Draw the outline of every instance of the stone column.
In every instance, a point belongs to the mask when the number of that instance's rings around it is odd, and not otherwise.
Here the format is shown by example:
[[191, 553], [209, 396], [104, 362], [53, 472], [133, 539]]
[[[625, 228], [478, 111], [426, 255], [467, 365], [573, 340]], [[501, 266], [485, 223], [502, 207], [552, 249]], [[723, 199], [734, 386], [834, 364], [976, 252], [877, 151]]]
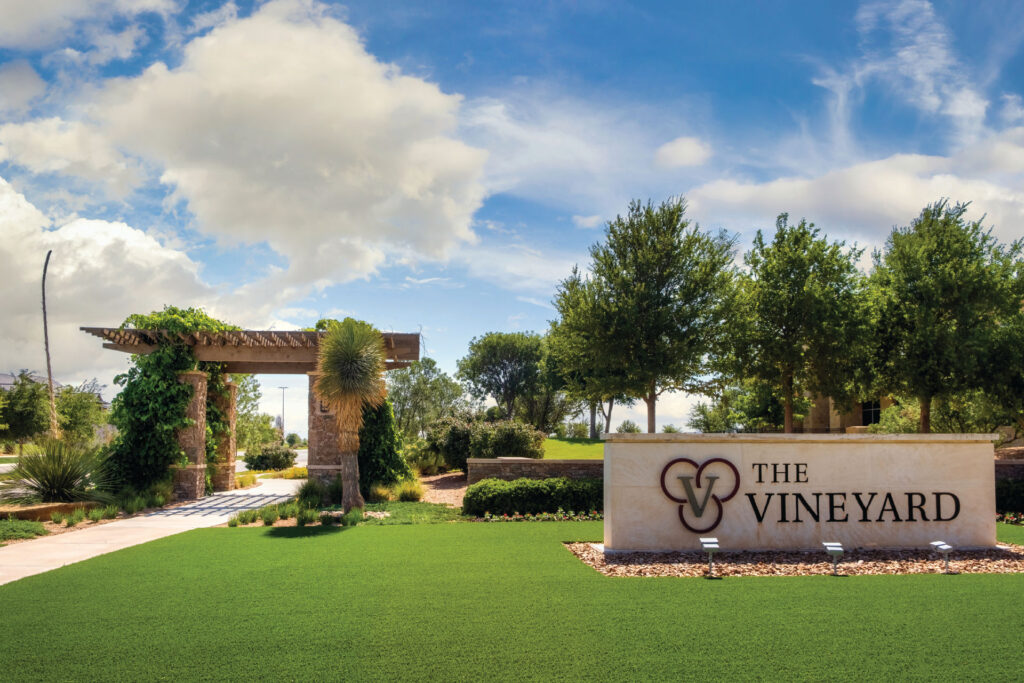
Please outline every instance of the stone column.
[[325, 483], [332, 481], [341, 471], [341, 454], [338, 444], [338, 432], [335, 414], [318, 399], [315, 390], [315, 383], [320, 373], [310, 372], [309, 377], [308, 442], [308, 469], [310, 478], [316, 478]]
[[178, 374], [178, 381], [190, 385], [193, 390], [193, 395], [185, 414], [193, 423], [180, 429], [177, 434], [177, 439], [189, 462], [188, 466], [177, 466], [173, 467], [174, 481], [174, 495], [176, 500], [193, 500], [205, 496], [205, 490], [206, 456], [205, 458], [207, 374], [200, 371], [187, 371]]
[[228, 379], [226, 383], [227, 395], [214, 397], [214, 403], [223, 413], [228, 426], [227, 431], [220, 436], [217, 447], [218, 461], [213, 467], [212, 483], [214, 491], [225, 491], [232, 490], [235, 485], [236, 437], [236, 402], [238, 387]]

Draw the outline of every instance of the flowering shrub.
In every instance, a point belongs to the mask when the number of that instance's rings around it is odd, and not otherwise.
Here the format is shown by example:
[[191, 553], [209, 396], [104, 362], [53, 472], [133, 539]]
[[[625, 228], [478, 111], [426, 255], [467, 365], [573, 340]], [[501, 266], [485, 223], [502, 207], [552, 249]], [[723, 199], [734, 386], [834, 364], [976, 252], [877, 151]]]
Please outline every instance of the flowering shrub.
[[484, 522], [520, 522], [543, 521], [598, 521], [603, 520], [602, 512], [595, 510], [588, 512], [565, 511], [561, 507], [554, 513], [521, 514], [517, 512], [512, 514], [493, 515], [488, 512], [480, 519]]
[[997, 522], [1001, 522], [1009, 524], [1013, 524], [1024, 525], [1024, 513], [1018, 512], [1010, 512], [1006, 513], [1000, 513], [996, 515]]

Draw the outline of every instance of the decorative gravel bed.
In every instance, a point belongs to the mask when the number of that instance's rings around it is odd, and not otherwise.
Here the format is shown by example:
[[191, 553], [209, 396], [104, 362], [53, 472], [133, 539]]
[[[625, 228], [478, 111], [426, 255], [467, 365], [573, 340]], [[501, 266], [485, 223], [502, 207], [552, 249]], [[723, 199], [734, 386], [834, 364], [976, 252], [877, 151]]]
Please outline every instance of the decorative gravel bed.
[[[709, 572], [707, 555], [700, 552], [642, 553], [617, 553], [606, 555], [600, 545], [589, 543], [566, 543], [567, 548], [582, 561], [606, 576], [660, 576], [703, 577]], [[824, 551], [778, 552], [735, 552], [721, 551], [714, 556], [714, 576], [800, 576], [832, 574], [832, 562]], [[838, 565], [839, 573], [843, 575], [940, 573], [945, 569], [943, 559], [937, 553], [927, 550], [881, 550], [860, 549], [848, 550]], [[1000, 543], [994, 550], [955, 550], [950, 555], [950, 571], [957, 573], [1024, 573], [1024, 546]]]

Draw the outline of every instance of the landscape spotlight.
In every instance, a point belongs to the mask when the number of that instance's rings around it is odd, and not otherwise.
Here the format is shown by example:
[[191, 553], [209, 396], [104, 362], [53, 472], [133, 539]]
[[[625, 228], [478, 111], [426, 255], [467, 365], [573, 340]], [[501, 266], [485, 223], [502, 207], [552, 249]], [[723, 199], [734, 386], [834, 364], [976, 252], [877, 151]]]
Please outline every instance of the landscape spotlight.
[[954, 548], [943, 541], [936, 541], [929, 543], [935, 551], [943, 555], [945, 562], [945, 568], [944, 573], [948, 574], [952, 573], [949, 567], [949, 554], [952, 550]]
[[708, 554], [709, 562], [709, 578], [714, 576], [713, 571], [713, 554], [719, 550], [718, 538], [713, 537], [701, 537], [699, 540], [702, 546], [702, 550]]
[[837, 567], [839, 559], [843, 556], [844, 550], [840, 542], [824, 542], [821, 544], [825, 547], [825, 551], [832, 557], [833, 569], [833, 575], [838, 576]]

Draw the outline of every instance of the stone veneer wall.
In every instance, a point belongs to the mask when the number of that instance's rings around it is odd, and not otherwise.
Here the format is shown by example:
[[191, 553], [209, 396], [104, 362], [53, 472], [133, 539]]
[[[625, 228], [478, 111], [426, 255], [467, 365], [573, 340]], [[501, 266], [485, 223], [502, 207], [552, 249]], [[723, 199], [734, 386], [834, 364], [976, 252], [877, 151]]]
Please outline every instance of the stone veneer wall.
[[316, 478], [325, 483], [332, 481], [341, 471], [341, 454], [338, 444], [338, 432], [335, 414], [322, 404], [315, 392], [315, 384], [319, 373], [309, 373], [308, 444], [308, 471], [311, 478]]
[[214, 399], [219, 409], [224, 413], [228, 426], [228, 431], [222, 435], [217, 445], [218, 462], [213, 467], [212, 483], [214, 492], [233, 490], [235, 485], [236, 441], [236, 417], [237, 413], [236, 404], [238, 386], [228, 380], [226, 384], [228, 393], [222, 396], [218, 396]]
[[1024, 480], [1024, 460], [995, 460], [995, 477], [996, 481], [1007, 479], [1008, 480]]
[[206, 454], [206, 417], [207, 373], [199, 371], [187, 371], [178, 374], [179, 382], [191, 385], [193, 389], [193, 396], [186, 410], [186, 415], [193, 423], [178, 430], [177, 439], [189, 462], [186, 467], [173, 467], [173, 483], [174, 497], [177, 501], [198, 499], [205, 495]]
[[489, 459], [469, 458], [467, 462], [467, 471], [468, 484], [472, 484], [486, 478], [495, 478], [509, 481], [520, 478], [541, 479], [556, 477], [564, 477], [572, 479], [580, 479], [603, 478], [604, 464], [603, 459], [585, 460], [542, 460], [526, 458], [505, 458]]

